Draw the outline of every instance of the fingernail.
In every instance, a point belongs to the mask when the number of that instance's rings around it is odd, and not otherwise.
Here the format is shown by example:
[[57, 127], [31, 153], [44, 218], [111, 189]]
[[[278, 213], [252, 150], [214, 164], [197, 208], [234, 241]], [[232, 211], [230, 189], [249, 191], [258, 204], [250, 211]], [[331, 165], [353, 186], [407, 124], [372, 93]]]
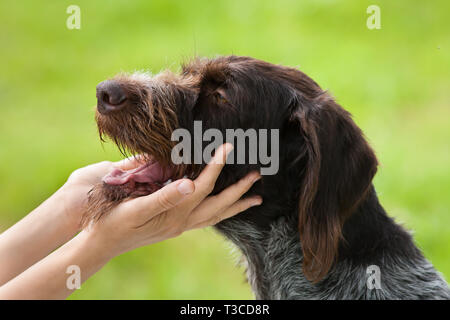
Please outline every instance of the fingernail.
[[251, 206], [257, 206], [262, 204], [262, 200], [263, 201], [261, 197], [257, 197], [259, 198], [256, 198], [252, 201]]
[[250, 181], [253, 183], [261, 179], [261, 176], [259, 172], [253, 172], [250, 177]]
[[227, 156], [233, 149], [235, 147], [230, 143], [226, 143], [225, 146], [225, 150]]
[[191, 194], [194, 190], [193, 183], [185, 180], [178, 184], [177, 188], [180, 193], [186, 195]]

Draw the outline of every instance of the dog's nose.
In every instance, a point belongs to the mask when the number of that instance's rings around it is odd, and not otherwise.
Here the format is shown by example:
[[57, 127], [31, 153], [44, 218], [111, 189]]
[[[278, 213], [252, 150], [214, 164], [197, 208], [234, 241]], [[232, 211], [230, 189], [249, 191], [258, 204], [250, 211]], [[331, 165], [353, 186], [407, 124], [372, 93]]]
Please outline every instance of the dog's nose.
[[121, 110], [126, 104], [127, 97], [124, 91], [119, 82], [112, 80], [107, 80], [98, 84], [96, 88], [96, 94], [98, 102], [97, 104], [97, 108], [100, 113], [105, 114]]

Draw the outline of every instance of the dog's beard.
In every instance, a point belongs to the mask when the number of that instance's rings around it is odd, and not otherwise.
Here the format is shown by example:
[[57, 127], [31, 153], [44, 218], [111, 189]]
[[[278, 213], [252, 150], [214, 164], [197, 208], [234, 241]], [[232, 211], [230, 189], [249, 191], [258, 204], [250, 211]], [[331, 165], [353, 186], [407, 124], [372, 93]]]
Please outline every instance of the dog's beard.
[[171, 160], [171, 151], [173, 143], [170, 139], [171, 133], [177, 126], [177, 120], [175, 114], [168, 108], [164, 109], [154, 106], [150, 108], [145, 104], [139, 104], [125, 114], [114, 114], [105, 116], [97, 112], [96, 119], [101, 140], [108, 136], [116, 144], [123, 155], [139, 154], [139, 166], [132, 170], [124, 171], [119, 169], [115, 169], [102, 178], [102, 182], [94, 186], [88, 195], [88, 203], [86, 212], [82, 218], [81, 225], [85, 227], [92, 222], [96, 222], [104, 215], [125, 199], [148, 195], [158, 190], [170, 179], [175, 179], [183, 176], [181, 167], [173, 166]]
[[[88, 196], [88, 207], [82, 219], [83, 226], [96, 221], [124, 200], [150, 194], [161, 188], [169, 180], [175, 180], [185, 176], [192, 179], [196, 177], [200, 171], [199, 166], [191, 164], [183, 164], [175, 165], [172, 161], [172, 150], [176, 142], [171, 140], [172, 132], [179, 127], [176, 104], [176, 98], [180, 93], [159, 81], [152, 82], [150, 86], [145, 86], [130, 78], [124, 78], [118, 77], [117, 79], [128, 94], [130, 105], [122, 111], [106, 115], [96, 112], [96, 120], [100, 137], [103, 142], [106, 137], [111, 139], [125, 156], [132, 155], [139, 155], [142, 165], [131, 171], [113, 171], [103, 178], [102, 182], [93, 187]], [[182, 97], [186, 98], [186, 94], [182, 93]]]

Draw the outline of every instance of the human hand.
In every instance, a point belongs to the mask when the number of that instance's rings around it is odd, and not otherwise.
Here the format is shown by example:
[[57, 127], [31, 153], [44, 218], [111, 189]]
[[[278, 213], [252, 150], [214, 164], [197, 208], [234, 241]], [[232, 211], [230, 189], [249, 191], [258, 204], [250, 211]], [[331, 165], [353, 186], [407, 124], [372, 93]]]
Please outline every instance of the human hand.
[[150, 195], [128, 200], [120, 204], [96, 223], [82, 231], [90, 238], [90, 243], [111, 258], [115, 256], [139, 247], [177, 236], [188, 230], [213, 225], [251, 207], [262, 203], [261, 197], [255, 196], [239, 200], [261, 176], [258, 172], [252, 172], [235, 184], [222, 191], [220, 194], [208, 197], [209, 193], [213, 190], [215, 183], [225, 163], [226, 157], [233, 147], [229, 144], [225, 144], [219, 148], [213, 158], [196, 180], [182, 179], [172, 182], [161, 189]]
[[125, 170], [130, 170], [140, 165], [139, 158], [132, 158], [123, 160], [115, 163], [111, 162], [103, 162], [91, 165], [74, 171], [68, 180], [61, 188], [24, 218], [0, 235], [0, 260], [2, 264], [0, 271], [0, 286], [13, 278], [46, 256], [57, 248], [63, 245], [80, 231], [80, 221], [86, 207], [88, 193], [95, 184], [99, 183], [104, 176], [116, 167]]
[[68, 219], [79, 228], [79, 224], [82, 217], [87, 206], [88, 192], [97, 184], [101, 182], [104, 176], [116, 168], [126, 171], [133, 169], [142, 164], [139, 156], [136, 156], [116, 162], [105, 161], [87, 166], [76, 170], [71, 174], [67, 181], [55, 195], [63, 204], [64, 208], [63, 212]]

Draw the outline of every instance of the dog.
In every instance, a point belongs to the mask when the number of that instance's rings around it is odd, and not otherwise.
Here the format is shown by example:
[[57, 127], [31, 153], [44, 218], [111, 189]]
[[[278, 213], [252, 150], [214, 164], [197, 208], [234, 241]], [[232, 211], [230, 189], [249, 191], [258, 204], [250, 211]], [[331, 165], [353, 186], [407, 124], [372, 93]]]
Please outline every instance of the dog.
[[[126, 154], [142, 154], [146, 163], [132, 172], [118, 172], [108, 175], [103, 182], [92, 189], [89, 195], [89, 209], [83, 220], [84, 225], [97, 221], [112, 208], [125, 199], [149, 194], [162, 187], [165, 181], [186, 177], [194, 179], [207, 163], [174, 165], [170, 155], [175, 143], [170, 137], [178, 127], [193, 132], [194, 121], [201, 121], [204, 129], [214, 128], [223, 133], [228, 129], [277, 129], [279, 133], [278, 153], [279, 169], [276, 174], [263, 176], [245, 195], [262, 195], [264, 203], [218, 223], [215, 228], [240, 248], [246, 259], [248, 280], [257, 299], [450, 299], [450, 291], [447, 283], [415, 245], [410, 233], [388, 216], [379, 202], [372, 182], [378, 163], [375, 154], [349, 113], [313, 80], [298, 69], [273, 64], [249, 57], [235, 56], [221, 56], [213, 59], [197, 58], [185, 64], [179, 73], [166, 71], [154, 76], [145, 73], [121, 74], [98, 85], [96, 121], [101, 139], [108, 137]], [[252, 171], [261, 169], [262, 163], [226, 164], [212, 193], [217, 194]]]

